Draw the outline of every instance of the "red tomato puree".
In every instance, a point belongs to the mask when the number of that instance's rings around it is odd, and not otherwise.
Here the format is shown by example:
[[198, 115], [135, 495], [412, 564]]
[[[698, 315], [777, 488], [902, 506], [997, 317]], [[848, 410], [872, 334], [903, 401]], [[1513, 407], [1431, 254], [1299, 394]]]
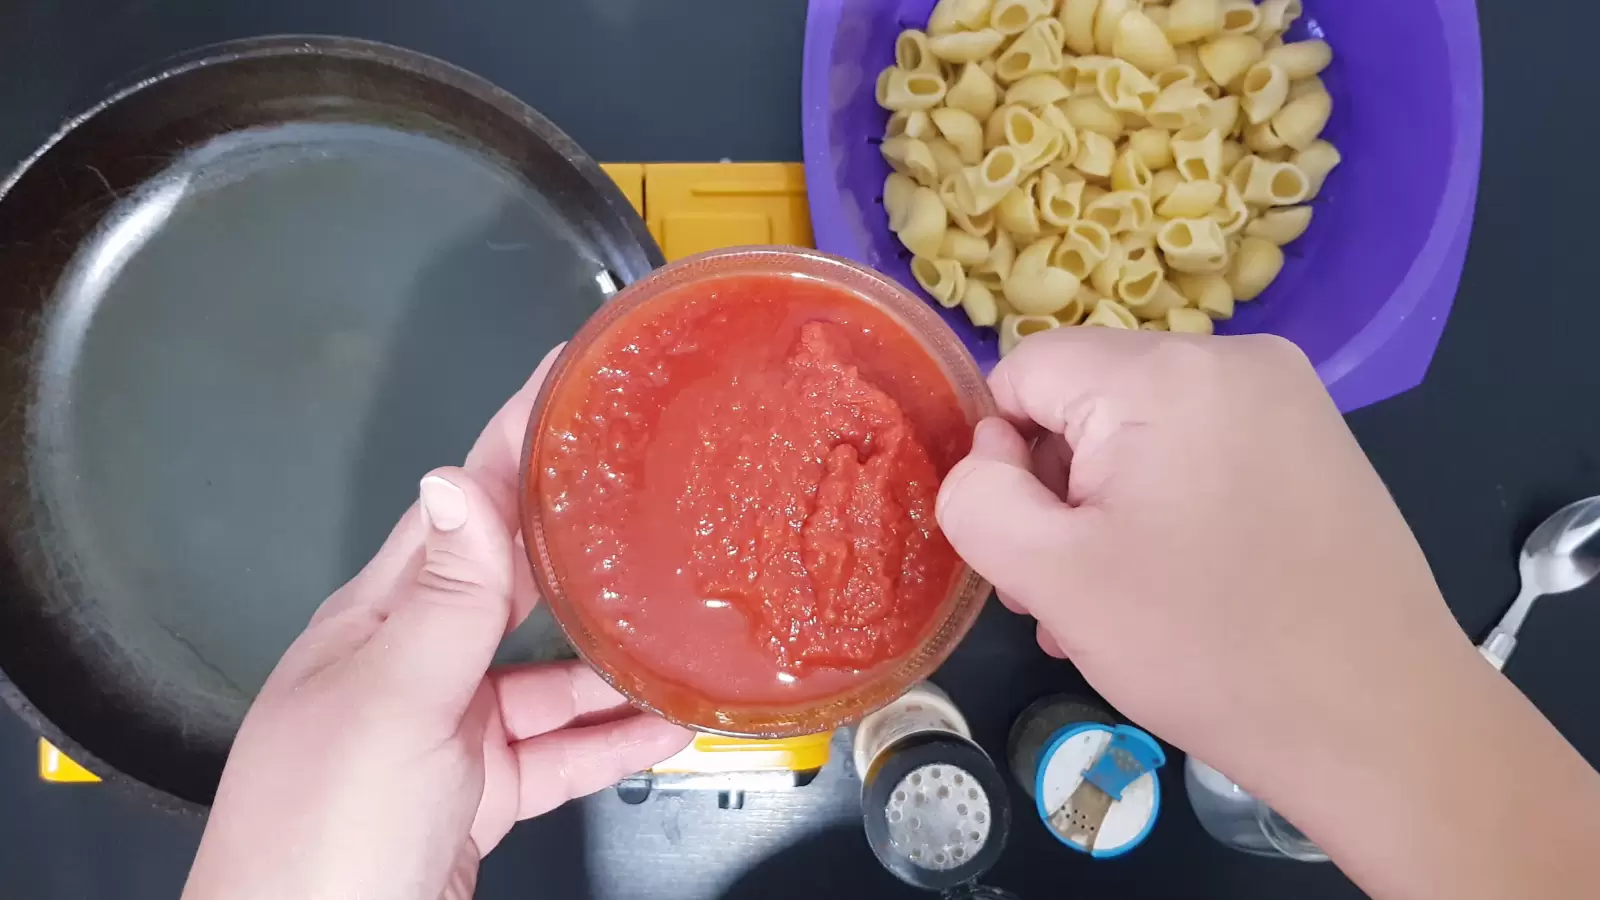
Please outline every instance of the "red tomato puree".
[[957, 398], [930, 355], [890, 316], [848, 293], [821, 283], [774, 275], [740, 275], [676, 289], [629, 313], [578, 361], [552, 399], [537, 465], [542, 468], [545, 532], [556, 578], [599, 638], [612, 641], [638, 666], [712, 701], [799, 703], [838, 692], [916, 646], [953, 585], [959, 562], [934, 522], [934, 501], [941, 478], [969, 447], [970, 433]]

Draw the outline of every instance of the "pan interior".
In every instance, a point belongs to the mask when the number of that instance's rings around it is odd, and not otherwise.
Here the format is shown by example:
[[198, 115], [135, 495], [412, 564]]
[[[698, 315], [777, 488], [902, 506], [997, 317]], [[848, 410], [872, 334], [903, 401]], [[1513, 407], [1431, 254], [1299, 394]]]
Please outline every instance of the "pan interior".
[[69, 270], [51, 321], [46, 353], [57, 378], [45, 384], [38, 423], [40, 481], [83, 589], [125, 626], [118, 637], [177, 644], [152, 659], [178, 659], [210, 686], [216, 720], [236, 720], [317, 603], [368, 559], [414, 494], [414, 482], [432, 466], [459, 462], [474, 434], [548, 349], [602, 301], [605, 267], [531, 185], [477, 156], [433, 138], [363, 124], [283, 124], [225, 136], [191, 153], [118, 205]]
[[[102, 680], [99, 711], [79, 708], [86, 684], [58, 694], [7, 645], [7, 672], [51, 720], [124, 772], [204, 803], [239, 721], [274, 664], [320, 602], [370, 558], [415, 495], [417, 480], [431, 467], [459, 463], [482, 426], [553, 344], [568, 337], [628, 273], [591, 223], [574, 222], [569, 197], [449, 129], [416, 129], [359, 104], [333, 114], [321, 96], [314, 116], [276, 115], [193, 142], [135, 182], [98, 170], [93, 152], [64, 152], [104, 185], [103, 211], [57, 270], [32, 329], [27, 424], [28, 517], [36, 544], [22, 566], [52, 626], [69, 626], [73, 645], [43, 649], [87, 659], [88, 671], [55, 663], [59, 682]], [[502, 660], [557, 656], [566, 645], [542, 615], [508, 639]], [[190, 778], [167, 771], [178, 751], [194, 751], [213, 769]], [[106, 711], [128, 728], [119, 744], [89, 720]], [[103, 147], [108, 171], [140, 147]]]

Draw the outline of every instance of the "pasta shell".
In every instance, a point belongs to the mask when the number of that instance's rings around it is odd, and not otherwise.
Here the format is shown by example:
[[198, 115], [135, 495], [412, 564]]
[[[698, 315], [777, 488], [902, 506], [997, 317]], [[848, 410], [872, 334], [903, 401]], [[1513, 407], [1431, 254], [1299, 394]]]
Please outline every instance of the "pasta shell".
[[1305, 150], [1319, 137], [1327, 125], [1332, 113], [1332, 101], [1327, 93], [1310, 93], [1289, 102], [1273, 116], [1270, 123], [1272, 132], [1283, 144], [1298, 150]]
[[895, 170], [907, 174], [922, 185], [933, 186], [938, 183], [938, 165], [932, 151], [926, 142], [903, 136], [885, 140], [880, 146], [881, 153]]
[[[1174, 193], [1179, 185], [1187, 183], [1175, 168], [1167, 168], [1156, 172], [1152, 180], [1152, 185], [1150, 193], [1153, 203], [1159, 204]], [[1164, 215], [1168, 214], [1160, 213], [1158, 206], [1157, 213]]]
[[1048, 315], [1026, 315], [1015, 314], [1004, 316], [999, 328], [999, 346], [1002, 357], [1013, 352], [1025, 337], [1060, 327], [1060, 322]]
[[1225, 36], [1252, 36], [1261, 26], [1261, 13], [1254, 0], [1224, 0], [1221, 11], [1220, 30]]
[[1184, 308], [1189, 301], [1172, 284], [1170, 278], [1162, 280], [1154, 291], [1137, 304], [1126, 304], [1128, 309], [1140, 320], [1151, 321], [1165, 321], [1166, 314], [1174, 309]]
[[1113, 40], [1113, 55], [1127, 61], [1146, 73], [1151, 74], [1178, 64], [1173, 45], [1165, 34], [1149, 16], [1139, 9], [1132, 9], [1120, 19]]
[[1166, 130], [1154, 127], [1148, 127], [1132, 133], [1128, 139], [1130, 148], [1137, 153], [1151, 172], [1157, 172], [1171, 167], [1174, 161], [1172, 156], [1170, 143], [1171, 135]]
[[1109, 107], [1120, 112], [1131, 113], [1142, 116], [1148, 111], [1157, 99], [1159, 92], [1152, 81], [1135, 66], [1122, 60], [1116, 60], [1113, 64], [1102, 68], [1097, 76], [1096, 86], [1100, 97]]
[[1221, 23], [1221, 12], [1217, 0], [1174, 0], [1170, 8], [1165, 30], [1168, 39], [1175, 45], [1187, 44], [1206, 39], [1217, 33]]
[[1199, 124], [1203, 119], [1205, 106], [1212, 100], [1202, 89], [1192, 83], [1179, 82], [1171, 85], [1159, 93], [1146, 112], [1146, 117], [1152, 126], [1169, 131], [1177, 131]]
[[985, 28], [971, 31], [959, 31], [931, 36], [929, 40], [929, 49], [939, 59], [952, 63], [974, 63], [991, 56], [1004, 41], [1004, 35], [992, 29]]
[[1081, 178], [1064, 182], [1057, 172], [1045, 170], [1034, 183], [1033, 198], [1040, 220], [1056, 228], [1065, 228], [1078, 219], [1082, 209], [1082, 193], [1085, 185]]
[[948, 107], [965, 111], [980, 120], [986, 119], [996, 108], [998, 101], [998, 88], [993, 79], [981, 66], [973, 63], [965, 63], [953, 83], [948, 87], [945, 100]]
[[1070, 225], [1053, 252], [1050, 261], [1052, 266], [1066, 271], [1081, 282], [1089, 280], [1093, 271], [1110, 253], [1111, 238], [1104, 228], [1092, 222], [1075, 222]]
[[1101, 0], [1095, 16], [1094, 34], [1095, 50], [1098, 54], [1105, 56], [1113, 56], [1115, 37], [1122, 18], [1137, 7], [1136, 0]]
[[1123, 330], [1137, 330], [1139, 322], [1124, 305], [1112, 300], [1103, 298], [1095, 304], [1094, 308], [1083, 322], [1084, 326], [1109, 328]]
[[1313, 209], [1309, 206], [1295, 206], [1281, 209], [1269, 210], [1246, 225], [1244, 235], [1267, 240], [1280, 246], [1290, 243], [1300, 238], [1309, 227], [1313, 217]]
[[1227, 320], [1233, 318], [1235, 307], [1235, 299], [1230, 286], [1222, 276], [1214, 275], [1184, 275], [1178, 285], [1181, 292], [1195, 308], [1204, 313], [1214, 320]]
[[1213, 320], [1206, 314], [1196, 309], [1183, 308], [1170, 311], [1166, 320], [1169, 332], [1210, 335], [1214, 332]]
[[1063, 27], [1064, 43], [1071, 52], [1080, 56], [1095, 54], [1095, 22], [1100, 0], [1062, 0], [1058, 18]]
[[1067, 305], [1077, 293], [1081, 283], [1068, 272], [1050, 265], [1049, 260], [1058, 243], [1056, 237], [1044, 237], [1032, 243], [1018, 254], [1009, 277], [1005, 280], [1003, 293], [1008, 303], [1020, 313], [1032, 315], [1053, 315]]
[[1153, 174], [1143, 158], [1134, 147], [1128, 146], [1116, 160], [1110, 176], [1113, 191], [1136, 191], [1149, 195], [1153, 182]]
[[1223, 184], [1224, 191], [1221, 203], [1206, 216], [1216, 222], [1225, 235], [1232, 236], [1242, 230], [1249, 221], [1251, 213], [1238, 191], [1232, 184]]
[[877, 101], [881, 107], [894, 111], [931, 109], [945, 99], [946, 83], [940, 74], [925, 72], [909, 72], [896, 68], [889, 68], [881, 75], [877, 87]]
[[1005, 94], [1005, 103], [1013, 105], [1019, 105], [1035, 109], [1065, 100], [1071, 96], [1071, 91], [1056, 74], [1035, 74], [1019, 80], [1008, 87]]
[[994, 208], [1006, 194], [1016, 187], [1022, 175], [1022, 163], [1019, 155], [1013, 147], [996, 147], [988, 153], [980, 165], [965, 169], [965, 177], [972, 196], [971, 214], [980, 214]]
[[1068, 306], [1082, 285], [1069, 273], [1056, 267], [1047, 267], [1039, 271], [1022, 274], [1015, 270], [1004, 286], [1004, 295], [1008, 303], [1020, 313], [1039, 315], [1053, 315]]
[[925, 71], [941, 75], [938, 58], [934, 56], [929, 45], [928, 37], [923, 31], [908, 29], [901, 32], [896, 40], [894, 51], [897, 68], [911, 72]]
[[1269, 61], [1264, 61], [1253, 66], [1246, 72], [1241, 87], [1243, 98], [1239, 101], [1250, 123], [1257, 124], [1267, 121], [1287, 103], [1290, 79], [1283, 70]]
[[982, 281], [968, 277], [965, 283], [960, 305], [970, 321], [975, 325], [987, 327], [995, 326], [999, 320], [999, 305], [992, 289]]
[[1151, 78], [1159, 92], [1177, 84], [1196, 85], [1198, 81], [1196, 69], [1192, 65], [1180, 63], [1157, 73]]
[[1263, 0], [1259, 7], [1260, 21], [1255, 32], [1257, 37], [1263, 39], [1279, 36], [1304, 14], [1301, 0]]
[[1052, 4], [1041, 0], [995, 0], [989, 16], [989, 26], [1005, 35], [1018, 35], [1027, 29], [1033, 22], [1049, 13]]
[[1088, 176], [1101, 179], [1109, 178], [1116, 162], [1115, 147], [1112, 139], [1095, 132], [1082, 133], [1079, 152], [1073, 164], [1076, 169]]
[[924, 140], [937, 134], [927, 111], [921, 110], [910, 110], [891, 113], [885, 128], [885, 138], [904, 136]]
[[1012, 83], [1035, 74], [1054, 74], [1062, 68], [1064, 61], [1062, 54], [1061, 24], [1056, 20], [1049, 17], [1037, 21], [1025, 31], [996, 59], [995, 77], [1001, 82]]
[[1227, 280], [1237, 301], [1249, 301], [1258, 298], [1283, 270], [1284, 254], [1279, 246], [1269, 241], [1252, 237], [1245, 237], [1234, 254], [1226, 275]]
[[936, 137], [924, 142], [935, 163], [934, 177], [931, 182], [923, 181], [931, 186], [937, 186], [948, 175], [961, 173], [966, 165], [959, 151], [948, 141], [941, 137]]
[[1205, 181], [1182, 181], [1174, 186], [1169, 194], [1156, 205], [1156, 213], [1169, 219], [1196, 218], [1207, 215], [1221, 201], [1223, 194], [1223, 187], [1217, 183]]
[[983, 126], [970, 112], [957, 108], [945, 107], [933, 110], [930, 114], [931, 120], [938, 131], [956, 150], [964, 165], [976, 165], [984, 155]]
[[1192, 126], [1172, 135], [1171, 146], [1177, 168], [1186, 180], [1222, 182], [1224, 174], [1222, 163], [1222, 137], [1218, 131], [1202, 126]]
[[1059, 105], [1063, 113], [1079, 132], [1095, 132], [1112, 139], [1119, 137], [1125, 129], [1123, 117], [1119, 112], [1113, 109], [1097, 94], [1090, 96], [1075, 96]]
[[941, 246], [948, 223], [948, 214], [937, 192], [930, 188], [919, 186], [911, 197], [906, 218], [900, 229], [896, 232], [902, 242], [915, 256], [936, 257]]
[[1308, 199], [1319, 195], [1329, 174], [1342, 162], [1342, 156], [1335, 146], [1325, 140], [1318, 140], [1294, 154], [1292, 161], [1307, 177], [1309, 185]]
[[960, 304], [965, 288], [965, 272], [956, 260], [938, 260], [915, 256], [911, 264], [912, 275], [921, 287], [943, 307], [952, 308]]
[[1029, 193], [1019, 188], [1008, 192], [1001, 200], [995, 210], [998, 223], [1001, 229], [1023, 240], [1030, 240], [1040, 235], [1043, 228], [1038, 212], [1038, 207]]
[[1116, 299], [1130, 306], [1141, 306], [1151, 301], [1166, 281], [1165, 270], [1159, 261], [1152, 254], [1136, 260], [1131, 259], [1122, 269], [1114, 289], [1113, 294]]
[[943, 34], [960, 30], [971, 30], [980, 28], [987, 24], [988, 16], [993, 0], [939, 0], [930, 13], [927, 31], [931, 34]]
[[940, 260], [953, 260], [965, 267], [975, 266], [982, 263], [987, 259], [990, 247], [988, 241], [981, 237], [969, 233], [959, 228], [948, 228], [939, 253]]
[[1279, 67], [1291, 81], [1306, 79], [1318, 75], [1331, 64], [1333, 57], [1332, 48], [1323, 40], [1310, 40], [1286, 44], [1280, 47], [1267, 51], [1262, 61]]
[[1210, 77], [1217, 85], [1230, 86], [1251, 67], [1261, 60], [1265, 53], [1265, 49], [1259, 40], [1248, 34], [1226, 34], [1212, 42], [1202, 45], [1199, 49], [1200, 62]]
[[1113, 242], [1108, 249], [1107, 255], [1091, 272], [1089, 283], [1095, 291], [1102, 295], [1109, 295], [1114, 292], [1115, 286], [1121, 275], [1121, 271], [1127, 263], [1126, 248], [1119, 242]]
[[890, 174], [886, 180], [883, 193], [883, 203], [889, 218], [890, 229], [897, 232], [905, 221], [910, 209], [910, 201], [918, 186], [910, 176], [897, 172]]
[[1173, 219], [1162, 228], [1156, 239], [1168, 266], [1179, 272], [1203, 274], [1220, 272], [1226, 267], [1228, 254], [1226, 238], [1217, 222], [1208, 218]]
[[1088, 204], [1083, 216], [1086, 221], [1094, 222], [1106, 228], [1113, 235], [1141, 230], [1149, 225], [1154, 213], [1149, 197], [1144, 193], [1136, 191], [1114, 191]]
[[997, 229], [990, 244], [989, 250], [985, 260], [974, 267], [974, 273], [992, 273], [1002, 281], [1010, 275], [1016, 254], [1015, 245], [1009, 233], [1003, 229]]

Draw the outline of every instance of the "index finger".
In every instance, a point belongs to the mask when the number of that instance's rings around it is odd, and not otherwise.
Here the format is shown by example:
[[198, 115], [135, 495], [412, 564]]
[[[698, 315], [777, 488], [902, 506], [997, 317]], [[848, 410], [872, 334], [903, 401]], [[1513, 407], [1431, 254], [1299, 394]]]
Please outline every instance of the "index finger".
[[1077, 448], [1082, 441], [1102, 437], [1114, 427], [1102, 400], [1122, 387], [1163, 339], [1182, 339], [1178, 336], [1100, 328], [1061, 328], [1030, 337], [999, 363], [989, 378], [989, 386], [1002, 415], [1023, 429], [1038, 427], [1064, 436], [1071, 447]]
[[691, 741], [692, 733], [652, 714], [640, 713], [599, 725], [572, 727], [515, 742], [512, 747], [517, 759], [520, 790], [518, 819], [525, 819], [547, 812], [572, 799], [594, 793], [633, 773], [652, 767], [683, 749]]
[[491, 419], [468, 454], [463, 466], [490, 493], [509, 525], [517, 527], [517, 497], [524, 441], [535, 401], [543, 383], [565, 343], [560, 343], [548, 352], [528, 380], [502, 407]]

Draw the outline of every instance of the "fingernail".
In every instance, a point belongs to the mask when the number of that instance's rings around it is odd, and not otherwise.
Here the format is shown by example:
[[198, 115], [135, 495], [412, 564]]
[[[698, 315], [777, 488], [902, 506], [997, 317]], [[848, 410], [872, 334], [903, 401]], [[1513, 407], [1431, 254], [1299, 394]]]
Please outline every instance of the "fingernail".
[[972, 451], [974, 455], [989, 457], [1002, 452], [1006, 445], [1006, 431], [1009, 427], [1003, 420], [992, 418], [984, 418], [975, 429]]
[[945, 525], [946, 512], [950, 503], [954, 502], [953, 498], [960, 492], [960, 485], [970, 474], [972, 470], [972, 463], [964, 461], [956, 466], [947, 476], [941, 485], [936, 497], [935, 510], [935, 518], [942, 529]]
[[468, 519], [467, 499], [462, 489], [442, 477], [429, 475], [420, 481], [419, 496], [425, 517], [434, 529], [451, 533], [463, 526]]

